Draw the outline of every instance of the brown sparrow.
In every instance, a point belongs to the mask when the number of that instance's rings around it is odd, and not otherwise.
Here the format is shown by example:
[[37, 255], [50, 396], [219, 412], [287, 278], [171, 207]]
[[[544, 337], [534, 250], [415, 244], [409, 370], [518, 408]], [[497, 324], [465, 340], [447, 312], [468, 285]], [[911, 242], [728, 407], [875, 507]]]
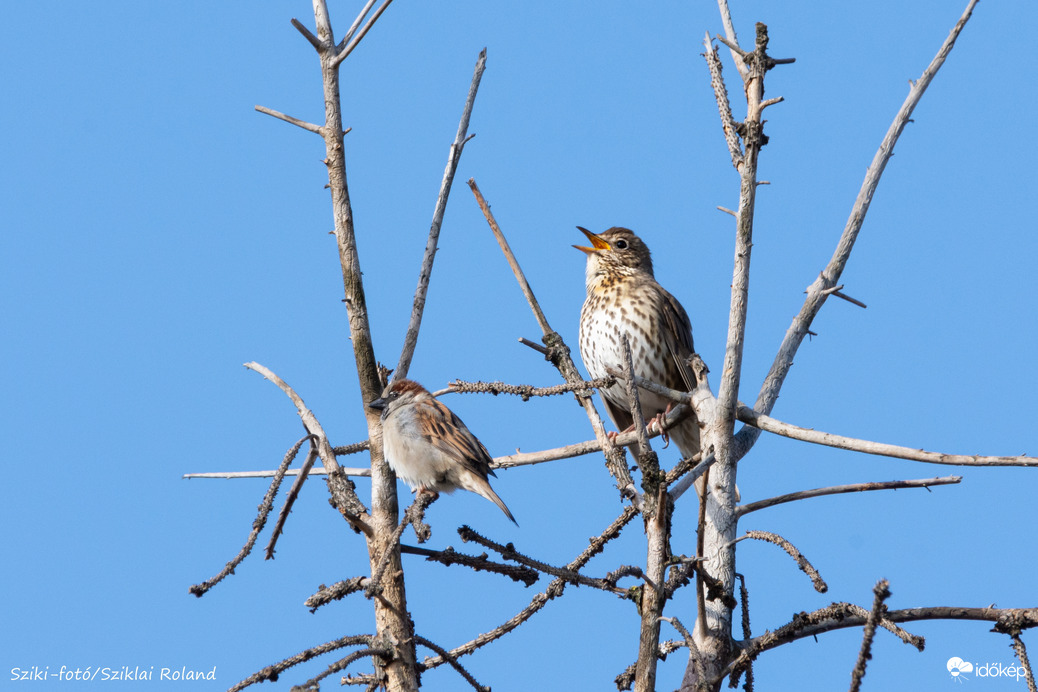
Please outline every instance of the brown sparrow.
[[505, 504], [490, 486], [488, 476], [495, 476], [490, 466], [492, 459], [485, 447], [456, 415], [418, 383], [404, 378], [391, 384], [381, 397], [369, 403], [369, 407], [380, 410], [383, 429], [383, 447], [385, 458], [400, 479], [406, 482], [413, 490], [450, 493], [459, 488], [473, 492], [495, 503], [513, 523], [518, 524]]
[[[608, 377], [607, 368], [622, 369], [622, 335], [626, 335], [630, 345], [634, 374], [676, 390], [689, 391], [695, 387], [695, 379], [687, 361], [694, 351], [690, 319], [681, 304], [655, 280], [649, 249], [642, 240], [629, 229], [614, 226], [599, 235], [578, 226], [591, 243], [591, 247], [573, 246], [586, 254], [586, 299], [580, 312], [579, 351], [591, 378]], [[601, 392], [608, 414], [620, 430], [634, 426], [623, 384], [617, 383]], [[701, 450], [698, 422], [694, 414], [669, 431], [684, 458], [690, 458]], [[670, 402], [660, 395], [642, 389], [639, 394], [643, 417], [647, 420], [667, 410]]]

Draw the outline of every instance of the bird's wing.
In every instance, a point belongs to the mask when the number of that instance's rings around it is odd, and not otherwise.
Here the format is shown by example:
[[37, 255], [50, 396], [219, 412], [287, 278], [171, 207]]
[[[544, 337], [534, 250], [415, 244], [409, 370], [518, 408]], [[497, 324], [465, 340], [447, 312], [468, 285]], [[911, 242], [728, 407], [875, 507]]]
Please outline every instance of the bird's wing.
[[468, 470], [485, 479], [490, 475], [495, 475], [490, 468], [492, 458], [486, 448], [469, 430], [460, 418], [444, 405], [435, 399], [419, 402], [414, 405], [424, 407], [427, 414], [418, 416], [422, 424], [422, 437], [430, 444], [456, 461]]
[[678, 374], [684, 383], [686, 392], [695, 388], [695, 376], [687, 362], [694, 352], [694, 347], [690, 320], [685, 310], [678, 300], [665, 290], [661, 288], [664, 295], [662, 310], [664, 322], [664, 333], [667, 347], [674, 362]]

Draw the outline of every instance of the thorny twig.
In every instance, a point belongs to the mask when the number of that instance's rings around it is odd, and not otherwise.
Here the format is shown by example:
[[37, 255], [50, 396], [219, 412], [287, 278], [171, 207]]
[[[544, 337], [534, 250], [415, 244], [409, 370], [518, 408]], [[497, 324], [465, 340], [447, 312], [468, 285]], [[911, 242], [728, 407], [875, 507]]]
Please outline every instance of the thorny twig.
[[277, 493], [283, 480], [286, 471], [298, 453], [302, 445], [308, 440], [312, 440], [312, 435], [307, 435], [299, 440], [289, 449], [278, 468], [263, 500], [258, 508], [259, 512], [253, 523], [253, 527], [245, 544], [236, 557], [227, 563], [222, 571], [208, 580], [190, 587], [189, 592], [199, 598], [226, 577], [234, 572], [234, 570], [252, 550], [259, 534], [263, 529]]

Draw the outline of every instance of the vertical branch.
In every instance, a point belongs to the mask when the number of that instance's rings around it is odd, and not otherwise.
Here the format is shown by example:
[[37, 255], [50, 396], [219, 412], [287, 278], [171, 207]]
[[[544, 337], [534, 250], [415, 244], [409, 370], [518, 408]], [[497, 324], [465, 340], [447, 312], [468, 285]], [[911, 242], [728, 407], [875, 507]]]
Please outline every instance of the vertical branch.
[[867, 663], [871, 658], [871, 648], [878, 622], [884, 619], [886, 611], [885, 600], [890, 596], [889, 585], [886, 579], [881, 579], [874, 588], [874, 600], [873, 607], [866, 620], [863, 630], [863, 639], [856, 664], [852, 674], [852, 680], [849, 692], [859, 692], [861, 685], [861, 681], [865, 675]]
[[1012, 644], [1012, 648], [1020, 661], [1021, 666], [1024, 670], [1029, 692], [1038, 692], [1032, 668], [1028, 658], [1025, 646], [1020, 636], [1019, 629], [1011, 634]]
[[638, 433], [637, 462], [642, 474], [643, 500], [642, 514], [647, 546], [645, 578], [639, 608], [641, 618], [639, 638], [639, 651], [635, 669], [634, 692], [653, 692], [656, 687], [656, 675], [658, 658], [661, 618], [667, 597], [664, 587], [666, 566], [671, 554], [670, 546], [671, 526], [671, 500], [666, 488], [666, 474], [661, 471], [657, 456], [649, 444], [634, 377], [632, 356], [628, 338], [624, 336], [621, 342], [623, 358], [623, 379], [635, 429]]
[[[755, 410], [769, 415], [778, 398], [780, 389], [793, 363], [794, 356], [807, 334], [813, 320], [829, 295], [827, 290], [837, 285], [848, 260], [883, 171], [893, 153], [893, 149], [917, 104], [947, 57], [974, 10], [977, 0], [970, 0], [966, 9], [919, 80], [913, 83], [906, 98], [883, 139], [870, 165], [834, 254], [829, 263], [808, 289], [804, 304], [788, 329], [754, 405]], [[745, 454], [758, 438], [761, 431], [747, 426], [740, 431], [737, 441], [737, 457]]]
[[[767, 26], [757, 23], [756, 49], [745, 57], [744, 85], [747, 101], [747, 115], [741, 130], [744, 143], [744, 155], [738, 166], [740, 174], [740, 200], [738, 212], [728, 335], [714, 419], [709, 427], [709, 437], [717, 460], [712, 469], [706, 497], [708, 519], [703, 530], [704, 560], [703, 567], [721, 584], [725, 594], [733, 593], [735, 564], [733, 541], [737, 523], [735, 512], [735, 456], [732, 443], [741, 370], [748, 301], [748, 290], [755, 198], [757, 184], [757, 160], [764, 141], [762, 118], [765, 73], [774, 63], [766, 54], [768, 42]], [[716, 666], [729, 655], [732, 612], [724, 598], [706, 601], [705, 641], [697, 642], [708, 660]], [[700, 636], [705, 627], [696, 627], [696, 634]]]
[[[346, 173], [339, 76], [339, 66], [346, 53], [354, 48], [388, 4], [384, 4], [350, 43], [340, 51], [336, 46], [326, 0], [313, 0], [324, 92], [325, 124], [322, 131], [326, 147], [326, 160], [333, 210], [334, 226], [343, 280], [344, 296], [360, 388], [361, 408], [366, 418], [370, 443], [372, 500], [370, 525], [373, 531], [367, 542], [369, 558], [373, 571], [389, 546], [389, 540], [396, 526], [399, 509], [394, 475], [383, 457], [379, 414], [365, 405], [381, 394], [381, 385], [373, 348]], [[398, 547], [393, 548], [382, 590], [383, 598], [375, 601], [376, 628], [379, 636], [395, 643], [393, 655], [385, 665], [388, 689], [393, 690], [416, 690], [418, 685], [413, 625], [407, 614], [406, 597]], [[329, 473], [329, 483], [338, 476]]]
[[405, 337], [403, 349], [397, 366], [393, 374], [393, 381], [406, 378], [415, 349], [424, 309], [432, 268], [445, 209], [459, 161], [465, 144], [470, 138], [467, 133], [476, 95], [486, 64], [486, 47], [479, 55], [456, 137], [450, 148], [447, 164], [436, 203], [413, 305], [410, 322]]

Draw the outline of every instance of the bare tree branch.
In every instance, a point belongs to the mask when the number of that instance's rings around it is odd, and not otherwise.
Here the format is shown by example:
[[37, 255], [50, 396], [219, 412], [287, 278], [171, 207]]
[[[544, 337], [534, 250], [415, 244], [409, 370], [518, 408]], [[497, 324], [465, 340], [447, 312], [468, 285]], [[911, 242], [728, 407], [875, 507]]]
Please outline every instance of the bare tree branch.
[[[704, 39], [705, 57], [711, 77], [711, 85], [714, 91], [724, 136], [732, 159], [733, 166], [738, 169], [743, 159], [743, 154], [732, 115], [727, 90], [722, 73], [722, 65], [717, 53], [717, 49], [713, 45], [707, 32]], [[733, 216], [737, 217], [736, 213], [729, 210], [725, 210]]]
[[735, 540], [734, 544], [746, 539], [754, 539], [772, 543], [779, 546], [797, 562], [798, 567], [810, 577], [817, 592], [825, 593], [828, 587], [817, 571], [795, 546], [782, 537], [774, 533], [757, 530], [750, 530], [743, 536]]
[[266, 551], [265, 559], [273, 559], [277, 541], [283, 531], [285, 523], [303, 485], [318, 456], [314, 437], [310, 436], [311, 445], [310, 450], [302, 466], [298, 471], [297, 477], [288, 493], [284, 504], [279, 514], [269, 542]]
[[[491, 687], [480, 685], [475, 679], [451, 654], [441, 647], [427, 639], [423, 637], [416, 635], [416, 642], [431, 649], [438, 654], [468, 682], [472, 687], [480, 692], [491, 692]], [[423, 663], [418, 665], [422, 667]]]
[[414, 501], [405, 511], [402, 519], [390, 538], [379, 561], [373, 570], [370, 582], [365, 589], [365, 595], [371, 598], [380, 590], [380, 583], [392, 556], [398, 553], [399, 542], [404, 531], [409, 524], [420, 522], [426, 509], [438, 498], [438, 494], [431, 492], [419, 492]]
[[[293, 666], [306, 662], [320, 655], [348, 646], [361, 645], [373, 646], [374, 638], [369, 635], [354, 635], [344, 637], [306, 650], [275, 664], [268, 666], [231, 687], [228, 692], [237, 692], [253, 684], [266, 681], [276, 681], [282, 672]], [[375, 655], [387, 655], [389, 651], [380, 651]]]
[[921, 462], [947, 465], [966, 466], [1038, 466], [1038, 458], [1022, 455], [1010, 457], [1002, 456], [958, 455], [927, 451], [894, 445], [847, 437], [800, 427], [777, 420], [748, 407], [740, 406], [738, 419], [755, 428], [793, 439], [854, 451]]
[[[333, 58], [331, 63], [333, 67], [338, 67], [341, 63], [357, 46], [388, 7], [392, 0], [384, 0], [383, 4], [380, 6], [355, 37], [343, 48]], [[368, 10], [366, 6], [364, 13]]]
[[588, 586], [611, 592], [621, 596], [626, 596], [626, 590], [616, 587], [615, 580], [608, 577], [603, 579], [588, 577], [573, 569], [556, 567], [529, 557], [517, 551], [511, 543], [505, 547], [481, 535], [467, 526], [463, 526], [458, 529], [458, 534], [464, 542], [474, 542], [499, 553], [503, 559], [512, 561], [573, 584]]
[[[869, 611], [849, 603], [835, 603], [814, 613], [799, 613], [791, 623], [742, 643], [740, 656], [732, 662], [720, 677], [727, 676], [736, 666], [745, 662], [744, 658], [754, 658], [761, 653], [790, 642], [835, 630], [863, 626], [868, 617]], [[921, 651], [925, 644], [924, 638], [908, 634], [893, 623], [901, 623], [934, 620], [970, 620], [995, 622], [995, 631], [1006, 632], [1014, 628], [1021, 630], [1038, 626], [1038, 608], [1016, 609], [956, 607], [951, 606], [934, 606], [888, 611], [878, 624]]]
[[199, 598], [227, 576], [233, 573], [236, 568], [252, 550], [259, 535], [265, 525], [268, 516], [273, 506], [273, 502], [279, 489], [288, 466], [292, 463], [302, 445], [308, 440], [312, 440], [312, 435], [307, 435], [294, 444], [287, 452], [274, 476], [265, 496], [259, 507], [259, 512], [253, 523], [253, 527], [245, 544], [236, 557], [226, 564], [225, 568], [215, 576], [204, 582], [190, 587], [189, 592]]
[[738, 506], [735, 511], [740, 516], [769, 507], [788, 502], [828, 495], [879, 490], [910, 488], [928, 488], [937, 485], [956, 484], [961, 482], [962, 476], [950, 476], [927, 479], [896, 481], [859, 483], [813, 489], [790, 493]]
[[245, 367], [259, 373], [276, 385], [288, 396], [295, 406], [307, 432], [314, 436], [317, 442], [317, 449], [328, 476], [328, 484], [337, 508], [354, 528], [368, 535], [372, 535], [371, 518], [357, 496], [352, 484], [344, 477], [342, 482], [334, 482], [335, 473], [339, 468], [333, 452], [322, 427], [313, 413], [294, 390], [278, 376], [264, 366], [254, 362], [248, 362]]
[[530, 587], [539, 580], [540, 574], [534, 569], [519, 565], [512, 565], [497, 563], [489, 560], [486, 553], [479, 556], [473, 556], [457, 552], [450, 546], [440, 551], [401, 544], [400, 549], [402, 553], [424, 556], [428, 562], [437, 562], [447, 567], [456, 564], [468, 567], [476, 571], [484, 571], [504, 575], [517, 582], [521, 582]]
[[324, 132], [322, 127], [306, 121], [304, 121], [281, 112], [259, 105], [255, 105], [255, 110], [279, 119], [313, 133], [323, 136]]
[[350, 594], [363, 590], [370, 582], [370, 578], [359, 576], [350, 579], [338, 582], [329, 587], [321, 585], [318, 590], [304, 602], [311, 612], [316, 612], [317, 608], [336, 600], [340, 600]]
[[[539, 611], [551, 600], [562, 594], [566, 584], [565, 580], [556, 577], [544, 591], [535, 595], [529, 604], [506, 622], [466, 643], [451, 650], [449, 654], [454, 658], [469, 654], [515, 629]], [[592, 539], [586, 549], [564, 568], [573, 571], [579, 570], [593, 557], [601, 552], [607, 543], [618, 537], [621, 531], [639, 512], [633, 507], [628, 505], [615, 520], [597, 537]], [[445, 662], [443, 657], [425, 660], [424, 664], [427, 669], [432, 668]]]
[[486, 66], [486, 47], [479, 54], [456, 136], [450, 147], [447, 163], [436, 202], [424, 256], [415, 293], [410, 321], [405, 335], [404, 344], [398, 364], [393, 374], [393, 380], [406, 379], [416, 346], [424, 310], [431, 273], [446, 206], [460, 158], [465, 144], [468, 140], [468, 127], [476, 96], [482, 76]]
[[[778, 398], [781, 387], [792, 366], [795, 355], [827, 297], [826, 290], [838, 284], [886, 165], [893, 153], [894, 147], [918, 102], [949, 54], [955, 42], [971, 15], [977, 0], [971, 1], [934, 58], [917, 82], [913, 83], [908, 95], [894, 119], [870, 165], [834, 254], [829, 263], [807, 290], [807, 297], [799, 313], [794, 319], [785, 336], [753, 407], [758, 413], [770, 414]], [[738, 457], [744, 455], [759, 437], [759, 428], [742, 428], [736, 438]]]
[[[568, 348], [560, 335], [552, 330], [537, 301], [530, 286], [490, 208], [474, 180], [470, 178], [468, 183], [527, 300], [543, 333], [543, 341], [548, 350], [547, 358], [559, 371], [565, 381], [571, 384], [583, 383], [583, 379], [573, 361]], [[623, 448], [615, 446], [607, 436], [604, 425], [591, 397], [577, 394], [577, 400], [584, 408], [600, 447], [604, 452], [609, 470], [616, 480], [618, 488], [622, 495], [629, 497], [636, 506], [640, 506], [640, 497], [635, 489], [625, 461]]]
[[1029, 661], [1025, 646], [1018, 632], [1011, 634], [1013, 649], [1021, 663], [1021, 667], [1024, 669], [1029, 692], [1038, 692], [1036, 685], [1032, 667]]
[[867, 661], [872, 658], [871, 649], [877, 623], [883, 616], [886, 611], [885, 602], [890, 595], [889, 584], [885, 578], [878, 582], [874, 588], [875, 597], [872, 609], [867, 618], [863, 630], [863, 639], [855, 667], [852, 672], [852, 680], [849, 692], [859, 692], [862, 680], [866, 672]]

